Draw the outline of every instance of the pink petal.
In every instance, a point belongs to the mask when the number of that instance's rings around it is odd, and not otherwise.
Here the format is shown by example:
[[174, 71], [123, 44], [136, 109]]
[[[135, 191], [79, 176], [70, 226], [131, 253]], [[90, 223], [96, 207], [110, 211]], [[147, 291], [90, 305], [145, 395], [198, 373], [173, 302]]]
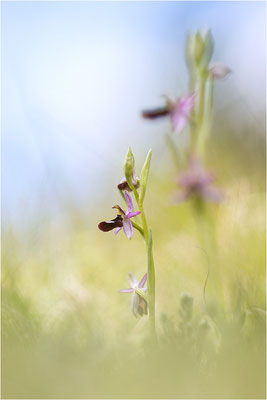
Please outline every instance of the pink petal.
[[136, 216], [141, 214], [141, 212], [139, 211], [135, 212], [130, 212], [126, 214], [127, 218], [132, 218]]
[[177, 102], [175, 106], [174, 106], [171, 114], [171, 118], [173, 130], [177, 131], [178, 133], [182, 131], [186, 125], [188, 121], [190, 113], [195, 103], [196, 94], [194, 93], [193, 93], [185, 97], [180, 98]]
[[115, 229], [114, 234], [117, 235], [122, 228], [122, 227]]
[[130, 293], [134, 291], [134, 289], [133, 288], [130, 288], [126, 289], [122, 289], [118, 291], [121, 293]]
[[131, 272], [130, 272], [127, 277], [131, 287], [133, 288], [138, 286], [138, 282], [133, 273]]
[[145, 273], [145, 274], [139, 283], [138, 287], [140, 288], [144, 288], [143, 287], [146, 282], [147, 278], [147, 273]]
[[180, 108], [182, 112], [186, 115], [189, 115], [195, 103], [196, 97], [196, 93], [194, 92], [187, 96], [180, 98]]
[[222, 64], [215, 64], [209, 71], [211, 76], [216, 79], [224, 79], [231, 71], [232, 70], [228, 67]]
[[137, 185], [138, 181], [138, 178], [136, 174], [135, 169], [133, 169], [133, 174], [132, 181], [133, 185]]
[[130, 219], [126, 218], [124, 218], [123, 223], [123, 229], [126, 235], [129, 240], [132, 238], [133, 234], [133, 227], [131, 222]]
[[183, 130], [187, 123], [188, 119], [180, 110], [177, 110], [171, 115], [172, 129], [178, 133], [179, 133]]
[[125, 190], [124, 194], [127, 204], [127, 213], [132, 212], [133, 210], [133, 205], [132, 200], [130, 194], [126, 191]]

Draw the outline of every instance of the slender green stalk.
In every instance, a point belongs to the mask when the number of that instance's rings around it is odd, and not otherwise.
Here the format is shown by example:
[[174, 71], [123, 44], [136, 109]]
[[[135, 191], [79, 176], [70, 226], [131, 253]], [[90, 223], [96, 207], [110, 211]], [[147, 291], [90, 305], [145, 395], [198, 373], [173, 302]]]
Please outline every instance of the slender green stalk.
[[152, 336], [156, 341], [155, 314], [155, 275], [153, 255], [152, 248], [152, 235], [151, 228], [149, 231], [144, 211], [143, 204], [145, 195], [147, 182], [149, 171], [152, 152], [151, 149], [148, 153], [141, 173], [140, 184], [140, 195], [137, 191], [132, 182], [132, 178], [134, 165], [134, 158], [130, 148], [126, 157], [125, 170], [125, 174], [128, 184], [134, 195], [138, 208], [141, 212], [140, 216], [142, 224], [142, 226], [134, 222], [132, 222], [134, 228], [138, 230], [144, 239], [146, 245], [147, 253], [147, 264], [148, 262], [147, 271], [148, 299], [149, 315]]
[[155, 316], [155, 273], [153, 256], [152, 245], [152, 232], [150, 228], [149, 232], [148, 245], [147, 247], [148, 251], [148, 295], [150, 310], [150, 317], [151, 329], [153, 334], [156, 338]]
[[199, 89], [199, 102], [198, 117], [197, 115], [198, 121], [198, 125], [201, 126], [203, 121], [205, 109], [205, 95], [206, 77], [202, 75], [200, 76]]
[[148, 229], [146, 219], [144, 212], [143, 206], [140, 202], [138, 205], [139, 207], [140, 212], [141, 210], [141, 215], [140, 215], [142, 223], [144, 235], [144, 240], [145, 238], [146, 245], [148, 245]]
[[153, 254], [152, 247], [152, 232], [150, 228], [148, 231], [148, 228], [144, 211], [143, 206], [140, 202], [139, 204], [139, 209], [141, 212], [141, 217], [143, 228], [143, 237], [144, 237], [147, 249], [147, 261], [148, 265], [147, 270], [148, 275], [147, 280], [148, 284], [148, 293], [149, 315], [152, 336], [156, 339], [155, 313], [155, 274]]

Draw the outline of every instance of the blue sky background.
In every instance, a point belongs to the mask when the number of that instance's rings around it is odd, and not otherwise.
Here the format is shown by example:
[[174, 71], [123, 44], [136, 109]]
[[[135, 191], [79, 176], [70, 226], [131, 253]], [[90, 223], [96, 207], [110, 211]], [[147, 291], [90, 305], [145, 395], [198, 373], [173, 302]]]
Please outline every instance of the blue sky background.
[[3, 219], [9, 220], [34, 207], [40, 210], [50, 207], [58, 211], [58, 199], [64, 193], [75, 200], [82, 207], [91, 207], [103, 197], [103, 186], [113, 184], [121, 179], [122, 165], [127, 148], [130, 144], [141, 160], [153, 142], [154, 161], [163, 154], [163, 134], [168, 128], [168, 121], [150, 125], [140, 118], [140, 110], [146, 107], [156, 106], [162, 102], [161, 95], [166, 92], [183, 95], [187, 89], [187, 78], [184, 57], [184, 43], [187, 32], [200, 28], [211, 28], [215, 41], [214, 61], [220, 61], [230, 66], [233, 71], [231, 79], [217, 85], [215, 96], [218, 107], [234, 110], [243, 122], [262, 114], [265, 109], [265, 4], [260, 2], [2, 2], [2, 173]]

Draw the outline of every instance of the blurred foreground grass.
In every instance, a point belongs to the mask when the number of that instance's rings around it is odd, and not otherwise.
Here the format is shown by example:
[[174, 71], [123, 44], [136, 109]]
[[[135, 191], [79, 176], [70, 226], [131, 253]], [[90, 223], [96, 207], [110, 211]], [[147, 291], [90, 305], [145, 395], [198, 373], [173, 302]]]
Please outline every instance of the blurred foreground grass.
[[[223, 147], [218, 146], [216, 151], [209, 157], [220, 177], [220, 184], [225, 188], [226, 198], [220, 206], [210, 206], [210, 212], [216, 223], [214, 232], [217, 242], [216, 255], [204, 253], [201, 242], [201, 233], [188, 203], [179, 206], [172, 204], [172, 195], [175, 189], [173, 182], [174, 173], [170, 161], [160, 175], [152, 172], [145, 206], [150, 223], [153, 228], [157, 302], [156, 307], [159, 348], [153, 350], [149, 342], [146, 317], [138, 320], [130, 314], [130, 295], [117, 293], [119, 289], [127, 287], [126, 274], [132, 270], [139, 280], [146, 270], [146, 257], [143, 243], [137, 232], [131, 242], [121, 233], [116, 237], [111, 233], [104, 234], [97, 229], [97, 222], [113, 215], [110, 205], [96, 206], [93, 215], [80, 215], [72, 210], [65, 210], [68, 218], [64, 224], [48, 218], [33, 222], [27, 230], [19, 233], [14, 226], [3, 226], [2, 263], [2, 398], [265, 398], [266, 372], [265, 353], [265, 198], [263, 157], [254, 152], [251, 159], [238, 155], [236, 151], [228, 151], [227, 158]], [[222, 282], [222, 294], [217, 293], [213, 285], [214, 259]], [[202, 295], [209, 262], [211, 271], [206, 290], [206, 304]]]

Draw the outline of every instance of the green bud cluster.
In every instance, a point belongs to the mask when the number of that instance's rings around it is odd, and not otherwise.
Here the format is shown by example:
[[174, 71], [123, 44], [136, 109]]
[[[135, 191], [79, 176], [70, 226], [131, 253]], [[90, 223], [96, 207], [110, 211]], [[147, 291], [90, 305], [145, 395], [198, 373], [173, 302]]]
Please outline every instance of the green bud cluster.
[[190, 65], [190, 69], [197, 71], [203, 72], [204, 71], [208, 71], [208, 66], [212, 56], [214, 49], [214, 42], [210, 30], [208, 30], [206, 34], [202, 35], [199, 30], [194, 34], [189, 34], [187, 38], [186, 51], [186, 55], [188, 64]]

